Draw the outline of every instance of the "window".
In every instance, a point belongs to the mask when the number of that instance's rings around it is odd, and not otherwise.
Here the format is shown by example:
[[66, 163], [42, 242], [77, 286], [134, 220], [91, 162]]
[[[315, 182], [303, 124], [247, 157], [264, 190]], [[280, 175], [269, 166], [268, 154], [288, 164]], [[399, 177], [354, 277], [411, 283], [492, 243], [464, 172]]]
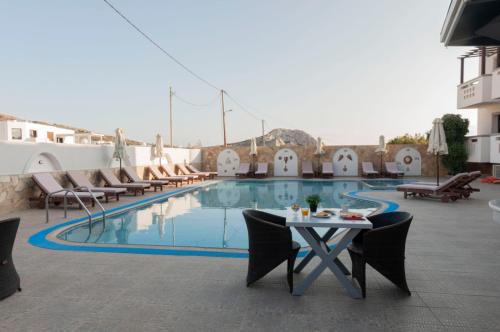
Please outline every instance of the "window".
[[32, 130], [34, 129], [30, 130], [30, 137], [32, 138], [36, 138], [37, 136], [37, 130]]
[[56, 140], [57, 143], [64, 143], [64, 138], [62, 137], [57, 137]]
[[20, 128], [12, 128], [11, 131], [12, 135], [12, 139], [15, 140], [22, 140], [22, 129]]
[[50, 141], [54, 142], [54, 132], [47, 132], [47, 139]]

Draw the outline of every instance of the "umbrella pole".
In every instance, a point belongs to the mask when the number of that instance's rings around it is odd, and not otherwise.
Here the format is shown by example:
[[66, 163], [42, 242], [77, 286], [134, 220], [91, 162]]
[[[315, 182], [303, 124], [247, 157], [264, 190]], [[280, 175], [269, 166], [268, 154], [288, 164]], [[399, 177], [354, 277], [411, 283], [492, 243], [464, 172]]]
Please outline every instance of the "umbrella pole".
[[382, 177], [383, 171], [383, 167], [382, 169], [383, 163], [383, 154], [381, 151], [380, 156], [380, 166], [379, 171], [380, 169], [380, 174]]
[[121, 182], [122, 176], [122, 161], [120, 157], [119, 160], [119, 178]]
[[439, 154], [436, 154], [436, 158], [437, 174], [436, 173], [437, 180], [437, 186], [439, 186]]

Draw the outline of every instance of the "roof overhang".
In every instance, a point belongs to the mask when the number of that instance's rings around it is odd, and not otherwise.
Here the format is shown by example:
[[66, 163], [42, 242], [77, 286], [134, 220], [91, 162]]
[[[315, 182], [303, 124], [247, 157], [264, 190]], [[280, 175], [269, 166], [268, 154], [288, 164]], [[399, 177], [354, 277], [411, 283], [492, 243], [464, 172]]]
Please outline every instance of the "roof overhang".
[[448, 46], [500, 46], [500, 1], [496, 0], [452, 0], [450, 4], [446, 18], [441, 31], [441, 42]]

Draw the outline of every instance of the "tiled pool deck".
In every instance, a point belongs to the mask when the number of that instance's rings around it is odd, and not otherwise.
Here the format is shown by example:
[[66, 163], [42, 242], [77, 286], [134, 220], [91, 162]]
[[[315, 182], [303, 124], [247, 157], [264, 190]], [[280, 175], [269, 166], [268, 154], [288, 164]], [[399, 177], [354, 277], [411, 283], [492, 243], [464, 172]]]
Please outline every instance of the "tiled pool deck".
[[[393, 201], [415, 216], [407, 241], [407, 278], [413, 296], [407, 297], [381, 276], [368, 267], [367, 299], [354, 301], [343, 290], [333, 275], [325, 272], [303, 297], [290, 297], [285, 282], [285, 267], [281, 267], [250, 288], [245, 287], [246, 260], [242, 259], [54, 251], [33, 247], [27, 243], [28, 237], [46, 227], [43, 210], [27, 210], [17, 214], [23, 218], [14, 250], [14, 260], [21, 278], [23, 290], [0, 303], [0, 331], [129, 331], [254, 330], [405, 331], [476, 331], [497, 330], [500, 325], [500, 225], [493, 223], [487, 201], [500, 196], [500, 186], [477, 184], [481, 191], [468, 200], [445, 204], [438, 201], [414, 199], [404, 200], [399, 192], [374, 192], [362, 194]], [[62, 211], [53, 210], [53, 219], [62, 218]], [[345, 252], [341, 259], [350, 266], [349, 257]], [[129, 197], [119, 203], [131, 202], [137, 198]], [[71, 217], [79, 216], [81, 211], [72, 211]], [[303, 278], [304, 272], [295, 278]]]

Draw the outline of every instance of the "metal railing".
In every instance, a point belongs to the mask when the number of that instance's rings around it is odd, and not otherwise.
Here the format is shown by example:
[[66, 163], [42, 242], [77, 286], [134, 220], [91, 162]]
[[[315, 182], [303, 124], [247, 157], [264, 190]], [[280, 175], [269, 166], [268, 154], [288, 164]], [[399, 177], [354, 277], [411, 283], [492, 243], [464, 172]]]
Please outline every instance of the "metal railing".
[[[64, 212], [64, 218], [67, 219], [67, 198], [68, 194], [72, 194], [75, 199], [84, 210], [88, 217], [89, 221], [89, 229], [93, 228], [92, 227], [92, 215], [91, 213], [81, 199], [74, 190], [68, 189], [60, 189], [62, 190], [55, 191], [48, 194], [45, 198], [46, 222], [48, 224], [50, 219], [49, 212], [49, 201], [52, 196], [59, 193], [64, 192], [63, 200]], [[102, 205], [97, 198], [89, 188], [85, 187], [78, 187], [74, 189], [81, 190], [85, 190], [79, 192], [88, 192], [93, 200], [101, 210], [102, 214], [103, 224], [105, 223], [106, 211]]]

